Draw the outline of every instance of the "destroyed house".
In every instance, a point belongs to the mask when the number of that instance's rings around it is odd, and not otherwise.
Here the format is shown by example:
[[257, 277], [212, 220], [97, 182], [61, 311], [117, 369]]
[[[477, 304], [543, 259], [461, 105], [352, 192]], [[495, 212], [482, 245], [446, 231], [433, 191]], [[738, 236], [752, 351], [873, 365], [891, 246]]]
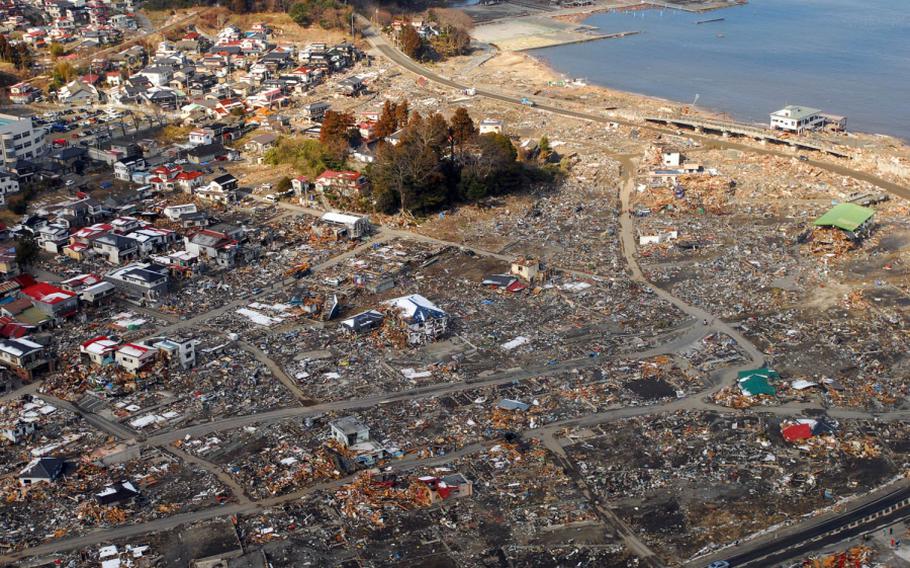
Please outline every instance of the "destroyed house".
[[130, 500], [140, 495], [140, 493], [132, 483], [128, 481], [123, 481], [108, 486], [98, 493], [95, 494], [96, 501], [101, 505], [109, 505]]
[[65, 462], [62, 458], [47, 457], [43, 457], [32, 460], [19, 474], [18, 477], [20, 485], [27, 486], [43, 482], [52, 482], [57, 480], [63, 475], [65, 468]]
[[429, 476], [418, 477], [418, 480], [423, 483], [427, 490], [430, 503], [451, 498], [468, 497], [473, 494], [473, 483], [458, 472], [441, 477]]
[[527, 288], [526, 286], [520, 282], [516, 276], [501, 274], [487, 275], [482, 281], [482, 285], [497, 289], [503, 289], [510, 292], [518, 292]]
[[114, 285], [109, 282], [101, 282], [87, 287], [78, 293], [80, 301], [91, 304], [95, 304], [112, 295], [116, 289]]
[[195, 350], [196, 342], [191, 339], [179, 337], [173, 337], [160, 340], [151, 345], [157, 349], [170, 361], [176, 362], [184, 369], [188, 369], [195, 365], [196, 359], [196, 355]]
[[374, 310], [370, 310], [363, 312], [342, 321], [341, 324], [344, 330], [353, 333], [359, 333], [377, 328], [382, 324], [384, 317], [381, 312]]
[[424, 297], [418, 294], [412, 294], [387, 301], [385, 304], [398, 313], [398, 318], [407, 329], [408, 335], [408, 342], [413, 345], [421, 344], [436, 339], [445, 333], [448, 323], [448, 314]]
[[352, 416], [348, 416], [333, 421], [329, 424], [331, 436], [345, 447], [351, 447], [370, 440], [369, 428], [356, 418]]
[[839, 203], [813, 222], [816, 227], [824, 227], [840, 229], [846, 233], [850, 238], [855, 239], [861, 238], [869, 229], [875, 212], [873, 209], [850, 203]]
[[189, 253], [198, 255], [214, 262], [220, 267], [229, 267], [234, 265], [239, 245], [238, 241], [224, 233], [208, 229], [202, 229], [191, 235], [185, 237], [185, 248]]

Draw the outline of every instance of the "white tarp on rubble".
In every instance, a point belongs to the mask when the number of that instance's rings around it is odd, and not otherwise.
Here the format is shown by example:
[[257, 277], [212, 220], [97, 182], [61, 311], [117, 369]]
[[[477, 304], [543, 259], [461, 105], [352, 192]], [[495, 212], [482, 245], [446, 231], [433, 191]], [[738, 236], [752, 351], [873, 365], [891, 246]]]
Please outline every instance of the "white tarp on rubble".
[[155, 414], [150, 414], [133, 420], [129, 423], [132, 427], [140, 429], [153, 424], [163, 422], [167, 422], [165, 418], [159, 415]]
[[530, 342], [528, 338], [523, 336], [519, 336], [505, 343], [501, 346], [504, 350], [509, 351], [526, 344]]
[[589, 288], [592, 286], [590, 283], [584, 282], [570, 282], [561, 285], [560, 288], [566, 291], [575, 292], [579, 292]]
[[246, 317], [255, 324], [268, 327], [282, 322], [284, 318], [271, 317], [251, 309], [245, 308], [238, 308], [235, 312]]
[[415, 379], [432, 377], [432, 373], [429, 371], [418, 371], [412, 368], [406, 368], [401, 370], [402, 375], [406, 378], [411, 380]]

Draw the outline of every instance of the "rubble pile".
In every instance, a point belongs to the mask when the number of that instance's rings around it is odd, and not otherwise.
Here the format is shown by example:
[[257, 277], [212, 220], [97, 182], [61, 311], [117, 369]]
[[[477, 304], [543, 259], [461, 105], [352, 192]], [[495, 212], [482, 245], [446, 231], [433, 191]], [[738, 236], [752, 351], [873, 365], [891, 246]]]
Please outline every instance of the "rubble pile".
[[[0, 546], [12, 549], [38, 544], [46, 540], [83, 534], [96, 528], [143, 522], [180, 513], [205, 509], [230, 499], [230, 492], [211, 474], [193, 465], [182, 465], [174, 457], [158, 452], [151, 452], [140, 458], [109, 466], [101, 466], [81, 460], [75, 452], [67, 459], [61, 478], [23, 486], [13, 477], [5, 479], [0, 486], [0, 527], [4, 527]], [[34, 515], [34, 510], [42, 510], [42, 515]]]
[[[579, 433], [579, 441], [566, 449], [587, 482], [602, 498], [620, 508], [631, 524], [642, 529], [649, 544], [670, 557], [687, 558], [709, 543], [728, 542], [814, 509], [832, 499], [858, 494], [883, 482], [899, 470], [884, 456], [876, 435], [868, 433], [866, 424], [855, 422], [840, 424], [824, 417], [801, 421], [783, 421], [773, 416], [724, 416], [709, 412], [682, 412], [656, 417], [625, 419]], [[789, 430], [794, 424], [808, 429], [805, 439]], [[801, 439], [787, 442], [787, 436]]]

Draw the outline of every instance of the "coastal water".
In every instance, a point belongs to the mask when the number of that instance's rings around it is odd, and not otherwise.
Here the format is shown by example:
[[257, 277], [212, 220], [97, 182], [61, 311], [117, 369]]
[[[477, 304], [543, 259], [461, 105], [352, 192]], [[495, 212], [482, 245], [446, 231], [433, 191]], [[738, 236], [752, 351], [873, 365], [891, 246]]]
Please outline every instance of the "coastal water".
[[[697, 106], [727, 113], [735, 119], [766, 122], [770, 112], [788, 104], [819, 108], [829, 113], [847, 116], [849, 130], [889, 134], [910, 140], [910, 0], [752, 0], [746, 5], [700, 14], [664, 9], [594, 14], [583, 23], [598, 27], [600, 33], [642, 31], [640, 35], [535, 50], [529, 53], [546, 61], [559, 72], [613, 88], [690, 103], [697, 99]], [[699, 24], [695, 22], [716, 18], [724, 21]]]

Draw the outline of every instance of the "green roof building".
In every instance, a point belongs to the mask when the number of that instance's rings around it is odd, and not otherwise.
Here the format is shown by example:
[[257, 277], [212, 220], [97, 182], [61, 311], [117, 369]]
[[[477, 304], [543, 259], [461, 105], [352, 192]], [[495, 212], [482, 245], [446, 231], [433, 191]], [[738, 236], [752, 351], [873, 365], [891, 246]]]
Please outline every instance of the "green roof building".
[[772, 396], [776, 395], [776, 388], [770, 384], [770, 379], [779, 379], [779, 375], [776, 371], [766, 368], [752, 369], [738, 372], [738, 383], [740, 388], [744, 395], [749, 396], [767, 395]]
[[821, 227], [834, 227], [854, 234], [864, 228], [874, 214], [874, 210], [870, 208], [864, 207], [850, 203], [841, 203], [832, 208], [822, 216], [814, 221], [814, 225]]

